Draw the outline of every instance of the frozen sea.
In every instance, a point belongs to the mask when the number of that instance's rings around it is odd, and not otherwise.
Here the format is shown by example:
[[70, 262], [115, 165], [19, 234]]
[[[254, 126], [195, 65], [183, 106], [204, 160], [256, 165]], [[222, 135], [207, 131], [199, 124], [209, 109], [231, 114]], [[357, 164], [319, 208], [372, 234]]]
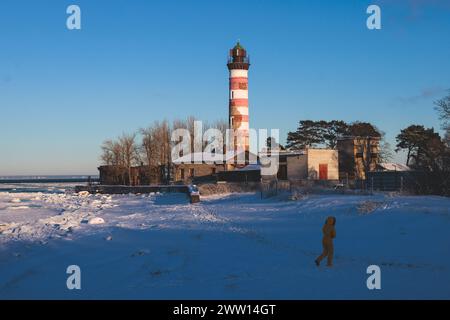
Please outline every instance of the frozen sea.
[[47, 193], [64, 193], [67, 191], [72, 191], [76, 185], [82, 185], [87, 183], [89, 179], [94, 182], [99, 178], [96, 176], [6, 176], [4, 177], [0, 176], [0, 192], [17, 193], [32, 193], [36, 192]]

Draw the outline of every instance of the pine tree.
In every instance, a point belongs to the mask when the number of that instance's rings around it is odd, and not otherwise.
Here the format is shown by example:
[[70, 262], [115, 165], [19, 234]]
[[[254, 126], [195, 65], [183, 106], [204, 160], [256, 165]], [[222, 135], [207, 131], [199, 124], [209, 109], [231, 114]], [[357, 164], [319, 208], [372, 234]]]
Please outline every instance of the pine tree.
[[396, 148], [396, 153], [404, 148], [407, 152], [407, 158], [406, 165], [411, 165], [416, 168], [431, 170], [437, 165], [436, 161], [443, 152], [445, 147], [438, 133], [432, 128], [426, 128], [421, 125], [410, 125], [410, 126], [402, 130], [396, 138], [397, 143]]
[[378, 128], [370, 123], [356, 121], [358, 122], [353, 122], [349, 127], [349, 131], [350, 135], [357, 137], [376, 137], [381, 138], [382, 134]]
[[327, 147], [332, 149], [336, 148], [338, 138], [349, 135], [350, 133], [348, 124], [341, 120], [333, 120], [328, 122], [326, 121], [320, 121], [319, 124], [321, 128], [321, 133], [322, 139]]
[[315, 121], [309, 120], [301, 120], [297, 129], [295, 132], [289, 132], [287, 138], [287, 147], [294, 149], [301, 149], [323, 143], [323, 138], [320, 133], [320, 128]]

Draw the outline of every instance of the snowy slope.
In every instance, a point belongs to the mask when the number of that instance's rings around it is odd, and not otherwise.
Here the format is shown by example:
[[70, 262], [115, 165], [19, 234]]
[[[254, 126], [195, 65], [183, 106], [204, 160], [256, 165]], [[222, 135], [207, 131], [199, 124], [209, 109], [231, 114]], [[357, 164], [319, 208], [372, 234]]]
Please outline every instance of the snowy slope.
[[[371, 196], [313, 195], [291, 202], [285, 196], [261, 200], [259, 194], [212, 196], [193, 206], [183, 194], [119, 195], [114, 196], [65, 194], [0, 193], [0, 298], [45, 298], [82, 299], [96, 298], [173, 299], [309, 299], [450, 298], [450, 199], [438, 197], [413, 197], [379, 194]], [[321, 252], [321, 228], [327, 215], [337, 216], [337, 230], [335, 266], [331, 269], [315, 267], [313, 260]], [[366, 286], [366, 268], [372, 264], [380, 265], [382, 272], [382, 290], [370, 292]], [[79, 265], [82, 272], [82, 290], [69, 291], [66, 287], [66, 267], [73, 264]], [[106, 223], [94, 225], [87, 223], [94, 217], [102, 218]]]

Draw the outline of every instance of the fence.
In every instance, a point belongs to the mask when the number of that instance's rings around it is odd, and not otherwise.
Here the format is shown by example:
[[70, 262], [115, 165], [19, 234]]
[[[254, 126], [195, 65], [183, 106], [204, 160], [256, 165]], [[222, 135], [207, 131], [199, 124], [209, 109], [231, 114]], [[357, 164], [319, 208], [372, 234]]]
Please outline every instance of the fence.
[[279, 192], [287, 191], [291, 191], [291, 185], [289, 181], [272, 179], [274, 180], [262, 180], [260, 184], [260, 188], [261, 196], [262, 199], [272, 197], [278, 195]]

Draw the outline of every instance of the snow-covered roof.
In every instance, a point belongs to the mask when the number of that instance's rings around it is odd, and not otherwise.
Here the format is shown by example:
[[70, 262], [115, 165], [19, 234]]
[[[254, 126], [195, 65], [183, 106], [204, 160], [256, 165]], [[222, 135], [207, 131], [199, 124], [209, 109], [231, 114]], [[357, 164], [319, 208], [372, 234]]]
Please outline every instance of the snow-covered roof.
[[[228, 162], [236, 157], [237, 157], [239, 161], [239, 157], [242, 157], [242, 159], [246, 159], [242, 152], [235, 154], [232, 152], [228, 152], [225, 154], [216, 153], [200, 152], [195, 153], [191, 153], [175, 159], [174, 158], [172, 162], [175, 164], [192, 163], [198, 163], [198, 164], [206, 162], [211, 163], [221, 163]], [[250, 153], [250, 154], [256, 162], [257, 158], [255, 154]]]
[[242, 168], [237, 169], [234, 171], [260, 171], [261, 169], [261, 168], [260, 164], [250, 164]]
[[[290, 156], [303, 155], [307, 153], [307, 151], [305, 150], [297, 150], [293, 151], [289, 150], [272, 150], [270, 153], [271, 157], [272, 156], [276, 155], [280, 156], [283, 155]], [[264, 151], [259, 152], [259, 155], [262, 156], [267, 156], [270, 154], [266, 150], [262, 150]]]
[[410, 171], [410, 168], [407, 166], [402, 164], [396, 163], [379, 163], [378, 165], [383, 169], [387, 171]]
[[224, 155], [222, 154], [216, 153], [218, 154], [208, 153], [199, 152], [195, 153], [191, 153], [175, 159], [173, 159], [173, 163], [177, 164], [188, 163], [197, 163], [210, 162], [223, 163], [224, 161]]

